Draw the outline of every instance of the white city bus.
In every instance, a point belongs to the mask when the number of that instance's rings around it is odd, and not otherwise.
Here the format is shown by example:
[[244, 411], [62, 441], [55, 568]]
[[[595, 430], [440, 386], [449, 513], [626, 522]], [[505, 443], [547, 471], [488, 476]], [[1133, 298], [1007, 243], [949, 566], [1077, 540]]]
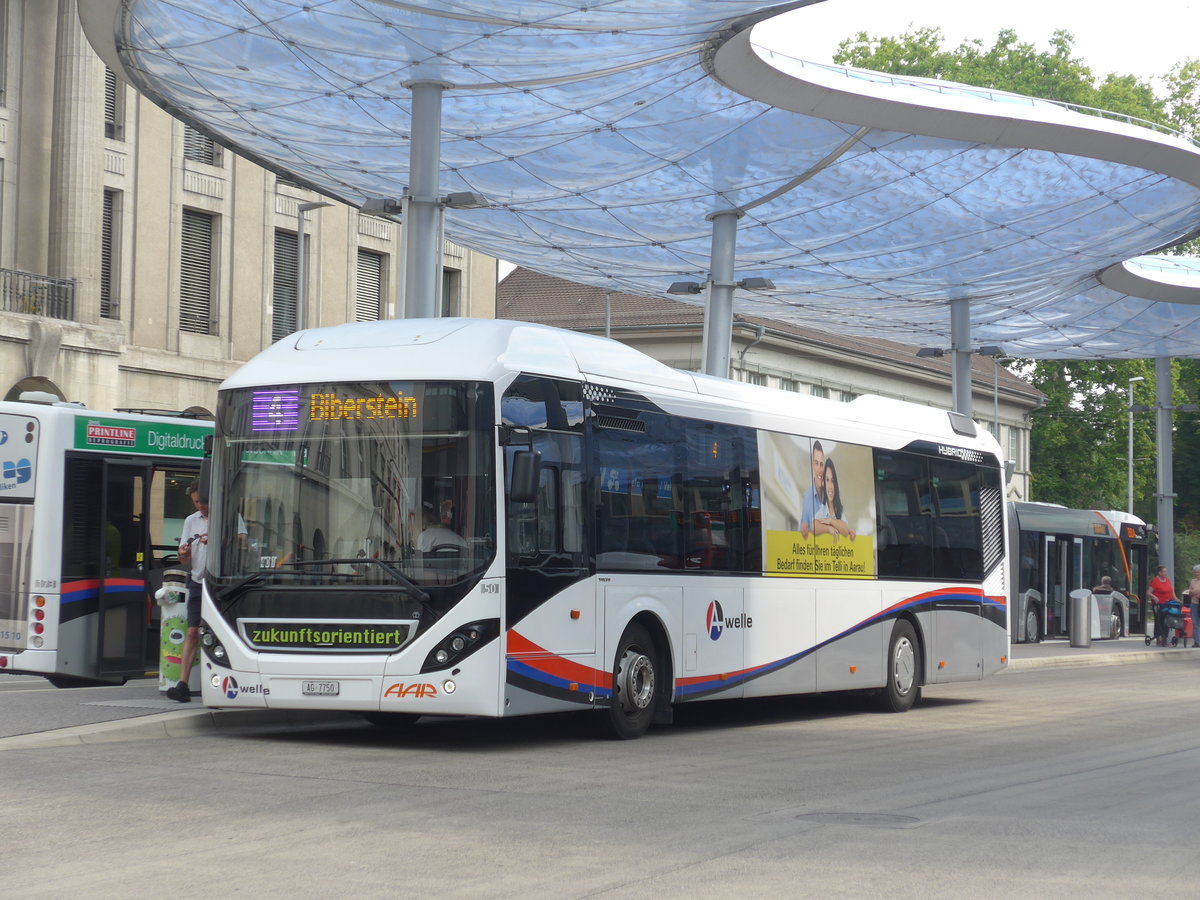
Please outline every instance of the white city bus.
[[152, 595], [161, 584], [163, 570], [175, 562], [183, 518], [193, 510], [185, 488], [198, 477], [206, 438], [212, 437], [212, 423], [162, 416], [90, 411], [76, 406], [0, 401], [0, 672], [44, 675], [57, 686], [120, 682], [158, 667], [159, 638]]
[[[636, 737], [684, 701], [847, 690], [874, 691], [888, 709], [907, 710], [927, 683], [980, 679], [1005, 665], [1008, 651], [1004, 513], [998, 445], [969, 420], [935, 409], [867, 396], [840, 403], [676, 371], [614, 341], [525, 323], [442, 318], [353, 324], [298, 333], [267, 349], [224, 383], [219, 393], [211, 491], [215, 541], [210, 543], [202, 638], [203, 698], [206, 705], [361, 711], [377, 723], [402, 724], [421, 716], [504, 716], [587, 709], [616, 737]], [[808, 498], [816, 473], [826, 485], [823, 499]]]

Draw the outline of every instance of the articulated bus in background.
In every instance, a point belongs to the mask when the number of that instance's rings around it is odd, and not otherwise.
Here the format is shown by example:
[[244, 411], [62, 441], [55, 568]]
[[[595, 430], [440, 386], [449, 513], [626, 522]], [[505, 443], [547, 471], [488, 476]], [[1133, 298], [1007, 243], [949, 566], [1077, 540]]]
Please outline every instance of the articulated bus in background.
[[[403, 725], [420, 716], [504, 716], [588, 709], [612, 736], [634, 738], [686, 701], [847, 690], [872, 691], [887, 709], [907, 710], [925, 684], [979, 679], [1003, 666], [1008, 655], [1004, 511], [998, 448], [973, 422], [935, 409], [865, 396], [844, 404], [675, 371], [615, 341], [513, 321], [443, 319], [362, 323], [297, 333], [265, 351], [221, 385], [212, 466], [213, 541], [209, 550], [202, 632], [203, 700], [208, 706], [358, 710], [378, 724]], [[815, 472], [825, 487], [820, 501], [811, 492]]]
[[213, 424], [180, 418], [90, 411], [77, 406], [5, 402], [0, 403], [0, 672], [44, 675], [57, 686], [122, 682], [158, 666], [159, 640], [152, 595], [161, 585], [163, 568], [175, 563], [183, 519], [194, 510], [185, 488], [198, 477], [206, 438], [211, 437]]
[[1132, 514], [1117, 511], [1077, 510], [1051, 504], [1018, 502], [1011, 504], [1009, 520], [1013, 535], [1009, 541], [1014, 546], [1011, 602], [1012, 640], [1019, 642], [1036, 642], [1042, 639], [1069, 636], [1070, 594], [1083, 588], [1093, 592], [1092, 637], [1113, 638], [1135, 633], [1145, 633], [1148, 572], [1148, 525]]

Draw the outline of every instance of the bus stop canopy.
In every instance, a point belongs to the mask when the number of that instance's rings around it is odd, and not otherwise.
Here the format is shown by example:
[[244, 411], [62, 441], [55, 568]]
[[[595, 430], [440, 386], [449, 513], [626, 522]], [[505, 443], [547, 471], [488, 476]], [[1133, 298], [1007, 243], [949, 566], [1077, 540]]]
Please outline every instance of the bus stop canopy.
[[442, 84], [440, 191], [481, 193], [486, 208], [446, 210], [445, 234], [467, 247], [561, 277], [640, 295], [663, 295], [673, 283], [708, 279], [714, 214], [736, 214], [736, 276], [771, 279], [771, 289], [736, 291], [735, 309], [816, 328], [940, 348], [950, 347], [950, 306], [969, 301], [972, 341], [1031, 359], [1200, 356], [1200, 261], [1149, 255], [1200, 232], [1200, 148], [1179, 135], [1088, 111], [986, 90], [807, 63], [762, 47], [760, 22], [813, 1], [770, 4], [753, 0], [421, 0], [78, 0], [88, 38], [109, 66], [153, 101], [243, 156], [350, 205], [407, 195], [413, 84]]

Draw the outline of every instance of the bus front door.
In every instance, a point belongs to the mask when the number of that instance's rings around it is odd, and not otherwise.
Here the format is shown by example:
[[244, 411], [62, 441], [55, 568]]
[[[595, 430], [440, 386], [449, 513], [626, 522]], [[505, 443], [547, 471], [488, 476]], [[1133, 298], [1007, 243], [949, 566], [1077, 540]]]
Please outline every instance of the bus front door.
[[99, 587], [97, 641], [97, 675], [103, 679], [118, 679], [145, 673], [147, 629], [150, 604], [147, 580], [150, 464], [106, 459], [103, 464], [97, 534], [100, 542], [98, 550], [103, 572]]
[[1067, 536], [1045, 535], [1043, 546], [1043, 575], [1045, 579], [1046, 615], [1046, 637], [1063, 637], [1068, 635], [1068, 599], [1071, 591], [1081, 586], [1082, 578], [1082, 542], [1077, 538]]

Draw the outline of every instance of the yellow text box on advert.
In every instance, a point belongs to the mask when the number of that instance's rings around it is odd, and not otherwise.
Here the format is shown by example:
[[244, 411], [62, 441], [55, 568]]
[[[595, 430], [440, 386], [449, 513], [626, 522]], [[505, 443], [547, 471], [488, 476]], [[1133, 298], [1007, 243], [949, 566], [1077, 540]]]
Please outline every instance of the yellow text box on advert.
[[765, 574], [801, 577], [851, 578], [874, 578], [874, 547], [873, 536], [859, 535], [852, 539], [825, 534], [805, 538], [800, 532], [786, 531], [767, 531], [767, 557], [764, 568]]

